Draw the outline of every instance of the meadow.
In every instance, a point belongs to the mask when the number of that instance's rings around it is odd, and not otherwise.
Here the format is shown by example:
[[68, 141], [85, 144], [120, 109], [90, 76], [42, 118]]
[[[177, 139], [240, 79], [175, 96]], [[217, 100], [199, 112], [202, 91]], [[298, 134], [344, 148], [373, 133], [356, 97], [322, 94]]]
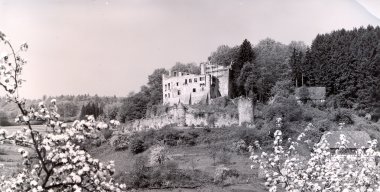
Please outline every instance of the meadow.
[[[1, 145], [0, 146], [0, 169], [1, 175], [7, 176], [12, 175], [12, 174], [17, 172], [17, 170], [21, 167], [22, 159], [21, 154], [17, 151], [21, 148], [22, 148], [28, 151], [33, 151], [29, 148], [11, 144], [3, 144]], [[8, 126], [4, 127], [0, 127], [5, 130], [10, 134], [12, 134], [22, 129], [25, 126]], [[43, 133], [47, 131], [46, 127], [43, 125], [34, 125], [33, 128], [37, 131]]]

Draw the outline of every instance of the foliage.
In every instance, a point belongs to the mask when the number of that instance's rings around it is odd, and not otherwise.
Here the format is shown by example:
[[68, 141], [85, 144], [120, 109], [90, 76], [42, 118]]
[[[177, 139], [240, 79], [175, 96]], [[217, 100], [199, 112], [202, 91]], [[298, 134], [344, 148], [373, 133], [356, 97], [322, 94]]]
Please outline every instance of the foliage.
[[198, 187], [202, 184], [210, 181], [211, 179], [206, 175], [199, 171], [185, 170], [179, 169], [178, 164], [172, 161], [168, 161], [158, 165], [154, 166], [148, 166], [147, 158], [144, 156], [138, 156], [135, 161], [132, 171], [126, 174], [120, 175], [120, 180], [126, 183], [128, 189], [132, 189], [153, 188], [155, 189], [160, 188], [193, 188]]
[[244, 140], [242, 139], [240, 139], [240, 140], [233, 143], [232, 147], [233, 151], [237, 152], [239, 154], [243, 154], [247, 152], [248, 152], [248, 146]]
[[[65, 102], [61, 102], [57, 103], [58, 111], [58, 113], [62, 115], [63, 120], [66, 120], [68, 118], [76, 118], [79, 110], [79, 106], [73, 102], [71, 101], [63, 101]], [[85, 115], [89, 115], [91, 114], [87, 114]]]
[[290, 56], [287, 46], [279, 42], [277, 42], [271, 39], [267, 38], [259, 42], [254, 48], [255, 53], [256, 57], [255, 61], [254, 61], [257, 67], [260, 71], [261, 77], [259, 83], [262, 90], [261, 91], [259, 97], [261, 101], [266, 101], [270, 98], [271, 94], [271, 90], [277, 81], [284, 80], [289, 78], [290, 69], [288, 64], [288, 60]]
[[9, 121], [7, 116], [5, 112], [1, 111], [0, 112], [0, 126], [8, 126], [12, 125]]
[[167, 151], [166, 152], [167, 148], [165, 146], [159, 145], [155, 145], [157, 146], [153, 146], [150, 150], [149, 161], [149, 165], [152, 166], [163, 164], [167, 159], [166, 155]]
[[273, 96], [288, 97], [292, 94], [294, 93], [294, 87], [292, 81], [288, 80], [279, 80], [281, 81], [277, 81], [275, 85], [272, 87], [271, 91], [271, 95]]
[[305, 159], [300, 156], [296, 148], [303, 140], [305, 133], [301, 133], [296, 140], [288, 140], [289, 147], [283, 146], [282, 132], [278, 129], [274, 134], [275, 139], [273, 143], [273, 152], [268, 153], [264, 151], [261, 152], [260, 146], [255, 147], [256, 153], [253, 149], [251, 157], [254, 163], [251, 168], [258, 166], [264, 172], [265, 184], [271, 192], [279, 191], [280, 186], [287, 191], [311, 191], [315, 192], [332, 191], [374, 191], [379, 190], [380, 186], [378, 181], [380, 177], [378, 169], [375, 163], [375, 157], [379, 157], [379, 152], [375, 152], [376, 140], [370, 142], [370, 147], [367, 149], [358, 149], [353, 155], [344, 155], [348, 141], [345, 137], [345, 135], [341, 135], [340, 140], [340, 147], [336, 154], [332, 154], [325, 139], [314, 145], [313, 150], [308, 159]]
[[162, 103], [162, 74], [168, 74], [168, 71], [162, 68], [155, 70], [152, 74], [148, 76], [148, 86], [142, 86], [139, 92], [129, 95], [126, 99], [122, 100], [122, 104], [119, 110], [119, 121], [124, 122], [139, 119], [146, 117], [147, 110], [152, 108], [154, 106]]
[[95, 117], [96, 120], [102, 113], [103, 115], [103, 110], [102, 106], [99, 105], [99, 103], [90, 102], [89, 104], [83, 105], [81, 109], [79, 118], [81, 119], [85, 119], [87, 117], [85, 116], [91, 115]]
[[140, 119], [144, 117], [146, 113], [147, 105], [149, 102], [149, 92], [147, 87], [143, 86], [141, 89], [141, 91], [128, 97], [122, 101], [122, 104], [119, 111], [120, 121], [124, 122], [136, 119]]
[[178, 62], [171, 68], [171, 71], [175, 71], [187, 73], [192, 74], [199, 74], [201, 73], [200, 69], [199, 65], [198, 67], [195, 63], [189, 63], [185, 64]]
[[217, 158], [217, 162], [223, 164], [227, 165], [231, 163], [232, 154], [227, 149], [223, 148], [224, 149], [219, 150], [216, 157]]
[[343, 108], [340, 108], [332, 112], [331, 117], [330, 117], [332, 121], [337, 123], [352, 124], [354, 123], [352, 115], [353, 112], [351, 110]]
[[227, 183], [224, 182], [230, 178], [235, 177], [233, 178], [239, 177], [239, 172], [237, 170], [228, 168], [224, 165], [221, 165], [216, 168], [214, 176], [214, 181], [215, 183], [220, 184], [226, 186]]
[[129, 148], [131, 140], [131, 135], [127, 134], [120, 134], [111, 138], [111, 145], [115, 147], [115, 150], [119, 151], [120, 150], [125, 150]]
[[150, 97], [148, 105], [150, 106], [160, 104], [162, 103], [163, 94], [162, 85], [162, 75], [167, 75], [168, 73], [168, 71], [163, 68], [159, 68], [159, 69], [154, 70], [152, 74], [148, 76], [148, 84], [150, 95]]
[[216, 64], [224, 66], [228, 66], [232, 63], [237, 60], [238, 55], [239, 51], [239, 46], [232, 47], [232, 48], [226, 45], [222, 45], [218, 47], [216, 51], [211, 53], [208, 60], [213, 64]]
[[238, 80], [239, 77], [242, 69], [245, 63], [252, 63], [255, 58], [255, 54], [250, 43], [247, 39], [245, 39], [239, 48], [239, 51], [238, 56], [236, 62], [233, 63], [231, 67], [232, 68], [232, 72], [231, 77], [232, 75], [232, 80], [231, 80], [233, 85], [231, 93], [232, 91], [233, 98], [242, 95], [242, 90], [244, 90], [243, 85]]
[[294, 79], [295, 85], [296, 87], [301, 86], [299, 85], [303, 86], [303, 76], [304, 72], [302, 70], [302, 64], [304, 61], [305, 50], [300, 50], [294, 47], [292, 51], [292, 53], [289, 60], [289, 64], [291, 68], [291, 74], [293, 81]]
[[300, 97], [299, 99], [304, 103], [306, 103], [310, 98], [310, 94], [308, 88], [306, 86], [302, 86], [299, 91], [299, 97]]
[[340, 29], [327, 34], [319, 34], [313, 41], [310, 50], [306, 52], [305, 61], [302, 66], [305, 73], [306, 81], [307, 85], [312, 86], [326, 86], [327, 96], [335, 96], [335, 101], [338, 102], [338, 107], [352, 107], [355, 103], [359, 104], [357, 108], [366, 108], [374, 110], [379, 102], [379, 98], [377, 94], [380, 83], [380, 76], [378, 75], [380, 71], [380, 26], [375, 27], [369, 26], [367, 28], [361, 27], [350, 30]]
[[302, 107], [297, 103], [296, 99], [292, 97], [288, 98], [282, 97], [277, 97], [273, 104], [269, 105], [264, 108], [264, 115], [267, 120], [271, 120], [277, 117], [282, 117], [286, 122], [297, 121], [302, 119]]
[[[10, 53], [1, 53], [0, 64], [1, 76], [0, 85], [6, 92], [8, 100], [16, 104], [21, 112], [15, 121], [27, 125], [22, 130], [10, 135], [4, 130], [0, 128], [0, 144], [7, 142], [30, 147], [34, 152], [30, 153], [24, 149], [20, 147], [19, 152], [23, 159], [23, 169], [13, 177], [0, 177], [0, 191], [83, 191], [122, 191], [124, 186], [114, 182], [112, 176], [114, 169], [114, 161], [104, 164], [93, 158], [85, 151], [80, 149], [80, 144], [96, 135], [99, 130], [109, 126], [102, 122], [96, 122], [94, 116], [89, 116], [86, 120], [76, 121], [70, 126], [60, 121], [57, 107], [55, 99], [52, 99], [50, 106], [40, 102], [37, 108], [26, 109], [25, 105], [25, 101], [19, 98], [18, 91], [23, 82], [20, 76], [26, 61], [20, 57], [19, 53], [27, 50], [28, 44], [22, 44], [19, 51], [14, 49], [4, 34], [0, 32], [0, 40], [10, 51]], [[44, 135], [33, 129], [30, 122], [37, 119], [45, 121], [49, 131]]]
[[103, 109], [103, 114], [104, 118], [108, 120], [117, 119], [118, 117], [120, 108], [122, 104], [118, 102], [116, 102], [114, 103], [106, 104]]
[[130, 143], [130, 148], [129, 146], [130, 151], [134, 154], [137, 154], [142, 152], [146, 150], [145, 149], [144, 142], [138, 138], [133, 138]]
[[210, 114], [209, 116], [208, 114], [207, 121], [207, 122], [210, 127], [214, 127], [215, 125], [216, 120], [217, 120], [215, 115], [214, 114]]
[[244, 91], [244, 96], [254, 98], [256, 101], [256, 97], [262, 93], [262, 88], [260, 84], [261, 80], [261, 75], [259, 70], [257, 70], [257, 66], [254, 62], [248, 63], [248, 62], [244, 64], [244, 65], [237, 80], [238, 84], [241, 85]]

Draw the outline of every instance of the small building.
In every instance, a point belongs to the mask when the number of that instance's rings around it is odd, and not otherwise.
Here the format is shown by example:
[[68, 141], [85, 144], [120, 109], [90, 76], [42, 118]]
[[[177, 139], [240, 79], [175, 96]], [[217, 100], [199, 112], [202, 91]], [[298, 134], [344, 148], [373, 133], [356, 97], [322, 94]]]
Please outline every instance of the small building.
[[[301, 97], [306, 97], [305, 100], [307, 100], [311, 101], [315, 103], [321, 103], [325, 102], [326, 96], [326, 87], [300, 87], [299, 87], [295, 89], [295, 95], [298, 101], [300, 101], [304, 98]], [[302, 93], [302, 89], [305, 89], [306, 88], [306, 89], [305, 93]]]
[[347, 141], [345, 145], [345, 150], [341, 151], [344, 153], [349, 154], [353, 154], [359, 149], [368, 149], [370, 146], [368, 142], [372, 140], [371, 139], [367, 132], [361, 131], [331, 131], [326, 133], [322, 136], [321, 141], [325, 140], [328, 144], [331, 151], [334, 152], [338, 150], [341, 146], [341, 137], [344, 136]]

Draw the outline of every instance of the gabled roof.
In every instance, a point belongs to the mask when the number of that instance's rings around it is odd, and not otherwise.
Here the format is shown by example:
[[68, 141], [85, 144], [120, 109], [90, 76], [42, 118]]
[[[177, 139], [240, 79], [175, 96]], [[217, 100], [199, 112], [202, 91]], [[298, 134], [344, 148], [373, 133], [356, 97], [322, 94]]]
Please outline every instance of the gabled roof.
[[363, 147], [368, 148], [369, 148], [369, 143], [367, 142], [371, 141], [371, 139], [369, 135], [366, 132], [362, 131], [331, 131], [326, 133], [322, 136], [321, 141], [325, 138], [331, 149], [336, 149], [340, 147], [340, 141], [341, 143], [340, 136], [344, 134], [347, 141], [348, 139], [347, 148], [352, 149], [358, 149]]
[[[326, 96], [326, 88], [324, 87], [305, 87], [308, 89], [309, 95], [309, 99], [314, 100], [325, 100]], [[295, 89], [295, 94], [299, 99], [299, 94], [300, 90], [302, 87], [300, 87]]]

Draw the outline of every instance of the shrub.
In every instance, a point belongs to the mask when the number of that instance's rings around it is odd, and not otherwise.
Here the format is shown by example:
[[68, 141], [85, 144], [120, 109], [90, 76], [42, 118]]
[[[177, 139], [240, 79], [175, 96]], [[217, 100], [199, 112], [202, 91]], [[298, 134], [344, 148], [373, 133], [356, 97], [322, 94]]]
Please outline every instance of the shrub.
[[137, 138], [136, 138], [132, 140], [130, 144], [130, 150], [133, 154], [137, 154], [145, 151], [145, 148], [144, 143], [141, 139]]
[[130, 144], [130, 140], [131, 136], [129, 135], [119, 135], [112, 137], [110, 142], [112, 143], [110, 144], [114, 146], [116, 151], [123, 150], [129, 149], [128, 148]]
[[0, 155], [7, 155], [7, 154], [4, 149], [0, 148]]
[[103, 135], [106, 140], [110, 139], [112, 137], [113, 131], [111, 129], [107, 128], [108, 129], [105, 129], [101, 131]]
[[157, 145], [159, 146], [155, 146], [150, 149], [149, 164], [149, 165], [153, 166], [163, 164], [166, 160], [167, 159], [166, 154], [166, 148], [163, 146]]
[[237, 134], [239, 139], [244, 141], [247, 145], [253, 145], [255, 141], [260, 141], [258, 142], [263, 143], [268, 140], [269, 140], [268, 131], [263, 129], [264, 130], [252, 129], [241, 129], [237, 131]]
[[369, 191], [375, 191], [380, 188], [379, 183], [379, 170], [375, 163], [375, 158], [380, 156], [374, 149], [378, 141], [369, 141], [370, 149], [359, 149], [349, 157], [345, 156], [347, 148], [346, 145], [348, 141], [345, 136], [341, 136], [339, 149], [333, 154], [330, 153], [330, 149], [327, 140], [318, 143], [313, 147], [314, 149], [307, 159], [303, 156], [299, 154], [294, 150], [301, 140], [291, 143], [290, 148], [283, 145], [282, 131], [278, 130], [274, 133], [273, 152], [263, 151], [256, 153], [252, 152], [250, 159], [264, 171], [264, 178], [267, 182], [265, 184], [271, 192], [282, 191]]
[[226, 150], [220, 150], [218, 154], [217, 155], [218, 162], [222, 164], [230, 164], [231, 162], [231, 160], [232, 156], [230, 152]]
[[342, 108], [340, 108], [335, 111], [332, 112], [331, 116], [331, 120], [337, 123], [353, 124], [354, 122], [352, 116], [352, 111], [348, 109]]
[[242, 139], [240, 139], [240, 140], [233, 143], [232, 145], [232, 149], [239, 154], [242, 154], [248, 152], [248, 146], [244, 140]]
[[318, 129], [319, 129], [320, 132], [323, 132], [331, 130], [332, 126], [333, 126], [331, 121], [330, 121], [326, 119], [320, 121], [318, 121], [315, 123], [315, 127]]
[[273, 120], [276, 117], [281, 117], [286, 121], [297, 121], [302, 119], [302, 112], [303, 112], [301, 107], [294, 98], [277, 97], [273, 104], [264, 107], [264, 116], [267, 121]]
[[[224, 183], [227, 179], [231, 178], [235, 178], [239, 177], [239, 172], [237, 170], [233, 169], [231, 169], [223, 165], [217, 167], [215, 171], [214, 177], [214, 181], [216, 184], [220, 184], [224, 185]], [[230, 184], [230, 183], [231, 182], [227, 183]]]
[[216, 120], [217, 120], [215, 115], [214, 114], [210, 114], [207, 118], [207, 120], [208, 126], [212, 127], [216, 126], [215, 125]]
[[371, 120], [374, 122], [376, 122], [380, 121], [380, 107], [379, 107], [375, 109], [372, 115]]
[[303, 113], [303, 117], [304, 121], [309, 122], [311, 122], [313, 120], [313, 116], [309, 113], [305, 113], [304, 115]]
[[310, 94], [308, 88], [306, 86], [302, 86], [299, 90], [299, 94], [300, 100], [304, 103], [306, 103], [310, 98]]
[[150, 172], [150, 168], [147, 165], [147, 161], [148, 163], [146, 156], [137, 156], [137, 157], [134, 162], [133, 165], [132, 171], [127, 174], [127, 177], [120, 176], [122, 177], [121, 181], [127, 184], [128, 188], [144, 188], [149, 186], [150, 182], [149, 180], [150, 180], [148, 173]]

